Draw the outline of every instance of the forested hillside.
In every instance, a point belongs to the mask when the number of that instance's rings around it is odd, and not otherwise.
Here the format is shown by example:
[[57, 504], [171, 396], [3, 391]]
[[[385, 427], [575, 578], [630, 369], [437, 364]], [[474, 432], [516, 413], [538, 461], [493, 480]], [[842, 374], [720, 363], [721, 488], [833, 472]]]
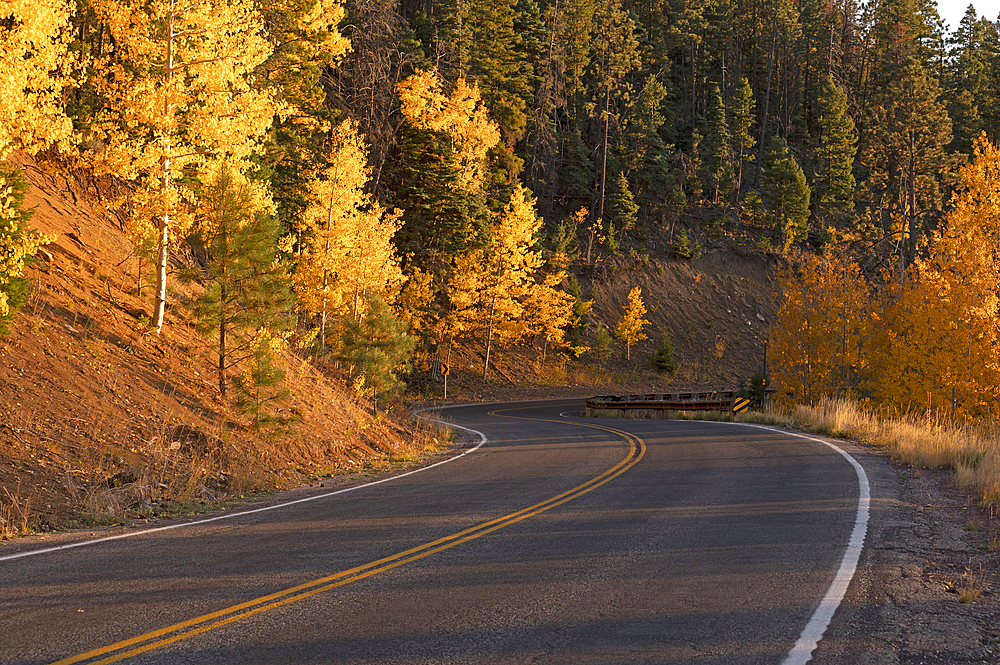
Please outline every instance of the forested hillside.
[[[205, 2], [90, 0], [71, 6], [57, 0], [38, 3], [8, 2], [4, 49], [17, 65], [6, 70], [3, 150], [46, 148], [48, 160], [122, 183], [103, 203], [122, 216], [156, 283], [149, 324], [159, 331], [174, 275], [167, 258], [184, 246], [195, 253], [208, 293], [192, 314], [206, 330], [218, 332], [219, 391], [227, 391], [231, 347], [243, 335], [278, 343], [288, 328], [305, 325], [316, 329], [316, 354], [338, 353], [358, 359], [355, 379], [395, 386], [393, 366], [435, 358], [459, 340], [482, 343], [487, 361], [493, 347], [526, 341], [587, 352], [580, 321], [585, 302], [568, 288], [568, 274], [619, 253], [642, 254], [667, 245], [680, 257], [696, 255], [705, 238], [735, 236], [763, 251], [787, 253], [795, 246], [851, 248], [869, 275], [895, 264], [902, 275], [941, 225], [958, 170], [982, 130], [993, 141], [1000, 125], [1000, 41], [996, 23], [970, 9], [954, 33], [946, 33], [933, 2], [902, 0], [874, 2], [679, 0], [636, 3], [617, 0], [338, 3], [316, 0], [259, 5], [247, 0]], [[38, 239], [22, 233], [27, 254]]]

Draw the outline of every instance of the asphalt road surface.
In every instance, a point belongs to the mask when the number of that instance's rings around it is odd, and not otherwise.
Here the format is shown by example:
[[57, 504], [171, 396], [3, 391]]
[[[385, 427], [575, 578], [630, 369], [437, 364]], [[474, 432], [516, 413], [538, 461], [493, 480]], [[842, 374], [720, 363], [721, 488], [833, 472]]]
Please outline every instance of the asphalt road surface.
[[583, 404], [567, 401], [457, 407], [444, 412], [450, 421], [484, 434], [487, 442], [455, 460], [382, 483], [330, 496], [330, 489], [311, 491], [319, 498], [265, 511], [26, 556], [17, 555], [85, 540], [83, 535], [0, 543], [0, 663], [310, 663], [567, 663], [783, 663], [835, 580], [859, 519], [859, 473], [843, 455], [820, 442], [758, 427], [686, 421], [629, 421], [571, 418]]

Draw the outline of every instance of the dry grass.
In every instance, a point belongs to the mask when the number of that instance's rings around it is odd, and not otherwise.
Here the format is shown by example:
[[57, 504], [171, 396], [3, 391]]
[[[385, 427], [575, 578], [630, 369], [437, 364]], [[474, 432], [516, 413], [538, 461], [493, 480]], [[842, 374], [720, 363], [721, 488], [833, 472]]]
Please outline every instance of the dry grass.
[[27, 534], [31, 531], [29, 525], [30, 507], [30, 500], [21, 498], [16, 494], [12, 494], [4, 487], [4, 497], [0, 499], [0, 540], [5, 540]]
[[975, 488], [983, 503], [993, 505], [1000, 503], [1000, 445], [995, 432], [983, 424], [971, 423], [952, 423], [917, 415], [885, 416], [866, 409], [854, 401], [845, 399], [825, 399], [815, 406], [797, 405], [788, 417], [794, 424], [816, 433], [866, 442], [884, 448], [896, 461], [916, 467], [954, 469], [956, 485]]
[[980, 572], [974, 573], [970, 567], [966, 567], [961, 578], [958, 579], [954, 584], [950, 585], [951, 589], [957, 594], [959, 603], [970, 605], [979, 599], [988, 586], [987, 578], [980, 565]]

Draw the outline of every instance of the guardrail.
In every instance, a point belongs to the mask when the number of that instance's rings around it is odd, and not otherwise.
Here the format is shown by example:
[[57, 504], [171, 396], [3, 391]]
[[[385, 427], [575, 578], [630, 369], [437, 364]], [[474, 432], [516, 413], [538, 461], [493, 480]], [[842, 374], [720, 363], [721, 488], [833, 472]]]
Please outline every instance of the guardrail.
[[706, 391], [651, 394], [611, 395], [596, 396], [586, 399], [587, 410], [617, 410], [626, 411], [630, 410], [675, 411], [731, 411], [738, 396], [736, 390], [718, 390], [716, 391]]

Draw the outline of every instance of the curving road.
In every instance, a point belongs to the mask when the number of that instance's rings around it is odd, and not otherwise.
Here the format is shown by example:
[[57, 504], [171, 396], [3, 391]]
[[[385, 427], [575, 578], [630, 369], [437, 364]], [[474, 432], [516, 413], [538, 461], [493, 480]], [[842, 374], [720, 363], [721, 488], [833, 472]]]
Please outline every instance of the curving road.
[[[0, 543], [0, 663], [480, 663], [783, 663], [838, 574], [859, 515], [859, 474], [844, 456], [823, 443], [763, 428], [704, 422], [583, 420], [559, 415], [581, 409], [580, 400], [455, 407], [445, 412], [452, 422], [485, 434], [486, 444], [452, 461], [379, 484], [329, 495], [269, 510], [52, 551], [49, 543], [74, 544], [84, 535]], [[804, 663], [812, 646], [792, 658]]]

